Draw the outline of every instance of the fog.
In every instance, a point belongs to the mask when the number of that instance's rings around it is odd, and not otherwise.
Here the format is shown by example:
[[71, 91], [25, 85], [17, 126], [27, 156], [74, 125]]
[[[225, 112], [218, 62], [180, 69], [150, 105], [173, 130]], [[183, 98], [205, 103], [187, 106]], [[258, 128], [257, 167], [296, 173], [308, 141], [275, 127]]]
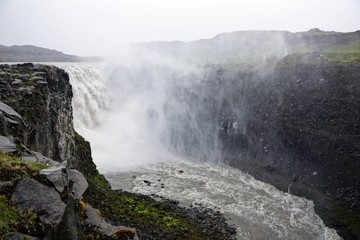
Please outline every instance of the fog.
[[330, 1], [322, 0], [315, 1], [307, 0], [288, 1], [284, 0], [256, 0], [252, 1], [238, 0], [200, 0], [196, 1], [186, 0], [179, 1], [159, 0], [148, 1], [142, 0], [65, 0], [61, 1], [51, 0], [0, 0], [0, 27], [2, 31], [0, 38], [0, 44], [9, 46], [29, 44], [59, 50], [68, 54], [87, 55], [102, 55], [111, 56], [118, 55], [130, 43], [152, 41], [171, 41], [176, 40], [191, 41], [203, 38], [210, 38], [219, 33], [243, 30], [288, 30], [293, 32], [306, 31], [312, 28], [319, 28], [323, 30], [347, 32], [360, 29], [360, 2], [356, 0]]

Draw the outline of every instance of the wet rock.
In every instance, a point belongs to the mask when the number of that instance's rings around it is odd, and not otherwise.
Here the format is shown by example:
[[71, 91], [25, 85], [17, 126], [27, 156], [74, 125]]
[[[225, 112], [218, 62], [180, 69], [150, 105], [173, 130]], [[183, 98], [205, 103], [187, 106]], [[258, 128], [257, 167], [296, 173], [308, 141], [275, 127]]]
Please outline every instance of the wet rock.
[[0, 134], [9, 136], [7, 135], [19, 136], [19, 137], [23, 136], [23, 132], [25, 129], [27, 125], [25, 123], [23, 119], [13, 108], [1, 101], [0, 102]]
[[74, 199], [70, 197], [67, 200], [66, 208], [64, 214], [60, 223], [50, 230], [45, 238], [45, 240], [66, 240], [70, 239], [73, 240], [77, 240], [84, 239], [83, 233], [80, 226], [76, 213], [76, 204]]
[[17, 185], [13, 194], [11, 198], [12, 202], [22, 211], [30, 210], [35, 212], [39, 214], [40, 219], [43, 223], [50, 224], [54, 225], [60, 222], [65, 209], [65, 204], [61, 200], [60, 195], [52, 188], [46, 186], [32, 179], [24, 178]]
[[3, 136], [0, 136], [0, 151], [5, 153], [16, 152], [17, 150], [16, 145], [13, 143], [7, 138]]
[[16, 79], [10, 84], [15, 85], [21, 85], [22, 81], [23, 80], [17, 79]]
[[4, 102], [0, 101], [0, 111], [1, 111], [9, 118], [15, 121], [23, 121], [21, 116], [12, 108], [6, 104]]
[[105, 235], [110, 236], [125, 236], [129, 237], [129, 239], [137, 240], [138, 238], [135, 228], [130, 228], [122, 226], [114, 226], [104, 220], [99, 210], [92, 207], [93, 206], [87, 205], [86, 208], [86, 212], [87, 216], [86, 223], [87, 223], [93, 226], [99, 227], [101, 232]]
[[28, 87], [22, 87], [17, 90], [21, 92], [19, 93], [24, 97], [28, 95], [32, 95], [33, 93], [34, 87], [32, 86]]
[[14, 183], [11, 181], [0, 181], [0, 193], [5, 192], [12, 187]]
[[56, 190], [60, 193], [61, 193], [64, 191], [65, 187], [67, 184], [64, 173], [65, 171], [66, 166], [63, 164], [59, 164], [59, 165], [49, 168], [40, 170], [40, 172], [39, 173], [41, 177], [52, 183]]
[[41, 176], [53, 184], [56, 189], [59, 193], [62, 193], [66, 188], [69, 184], [71, 181], [72, 189], [72, 193], [75, 199], [80, 199], [80, 198], [86, 190], [88, 187], [88, 183], [86, 179], [83, 175], [83, 174], [78, 171], [74, 169], [72, 169], [66, 170], [65, 165], [62, 164], [55, 167], [41, 170], [40, 172], [40, 176]]
[[151, 185], [151, 182], [147, 180], [144, 180], [144, 183], [148, 184], [146, 185], [149, 186]]
[[40, 238], [29, 236], [31, 235], [28, 235], [16, 232], [9, 232], [11, 233], [7, 233], [4, 237], [4, 240], [40, 240]]
[[74, 184], [73, 185], [72, 192], [75, 199], [80, 199], [80, 198], [84, 193], [88, 187], [88, 183], [86, 179], [83, 175], [83, 174], [78, 171], [74, 169], [70, 169], [68, 172], [68, 174], [69, 180], [73, 181]]
[[22, 160], [30, 162], [34, 162], [41, 163], [53, 166], [58, 165], [59, 163], [51, 159], [44, 156], [40, 153], [38, 152], [31, 151], [23, 153], [22, 157]]

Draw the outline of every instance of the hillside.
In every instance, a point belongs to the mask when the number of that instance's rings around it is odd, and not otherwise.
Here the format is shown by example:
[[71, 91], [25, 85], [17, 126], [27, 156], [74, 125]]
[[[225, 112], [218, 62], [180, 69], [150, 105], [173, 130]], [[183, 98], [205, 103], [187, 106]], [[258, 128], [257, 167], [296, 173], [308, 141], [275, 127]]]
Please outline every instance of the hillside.
[[6, 46], [0, 45], [0, 62], [69, 62], [92, 61], [97, 61], [100, 59], [97, 57], [83, 57], [72, 55], [65, 54], [59, 51], [30, 45], [19, 46], [15, 45], [10, 47]]

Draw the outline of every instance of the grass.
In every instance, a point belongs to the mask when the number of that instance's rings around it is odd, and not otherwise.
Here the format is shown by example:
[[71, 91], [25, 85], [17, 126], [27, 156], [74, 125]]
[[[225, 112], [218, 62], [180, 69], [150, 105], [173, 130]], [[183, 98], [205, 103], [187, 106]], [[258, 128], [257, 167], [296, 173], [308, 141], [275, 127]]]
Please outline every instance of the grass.
[[15, 207], [11, 205], [9, 199], [4, 195], [0, 195], [0, 239], [3, 239], [5, 234], [9, 232], [21, 232], [26, 233], [30, 235], [35, 235], [39, 236], [43, 235], [48, 230], [49, 226], [41, 223], [36, 213], [30, 211], [26, 211], [22, 212]]
[[336, 216], [338, 220], [339, 220], [345, 223], [348, 227], [348, 228], [354, 235], [359, 236], [360, 236], [360, 217], [357, 213], [349, 211], [344, 207], [338, 204], [337, 205], [333, 205], [333, 207], [332, 209]]
[[0, 172], [1, 170], [0, 180], [9, 181], [14, 181], [22, 179], [26, 177], [38, 179], [39, 177], [39, 170], [49, 167], [45, 164], [38, 163], [32, 162], [27, 162], [13, 156], [0, 152]]
[[86, 192], [85, 199], [92, 205], [99, 209], [104, 217], [109, 221], [118, 225], [124, 225], [130, 227], [135, 227], [140, 234], [152, 232], [157, 235], [161, 239], [178, 239], [189, 240], [194, 239], [198, 240], [205, 239], [215, 239], [217, 238], [210, 233], [204, 233], [203, 228], [197, 223], [189, 218], [184, 210], [176, 206], [171, 206], [164, 203], [158, 202], [147, 196], [138, 195], [126, 192], [121, 192], [111, 191], [104, 189], [95, 189], [93, 188]]
[[322, 53], [322, 55], [325, 61], [328, 62], [336, 62], [347, 63], [356, 62], [360, 62], [360, 52], [356, 53]]

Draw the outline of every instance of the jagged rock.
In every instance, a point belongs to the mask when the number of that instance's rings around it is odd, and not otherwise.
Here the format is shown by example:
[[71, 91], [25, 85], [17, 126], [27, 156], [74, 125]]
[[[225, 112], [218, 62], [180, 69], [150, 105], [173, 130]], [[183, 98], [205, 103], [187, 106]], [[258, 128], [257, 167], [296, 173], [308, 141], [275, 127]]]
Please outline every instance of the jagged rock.
[[20, 85], [22, 82], [22, 80], [18, 79], [16, 79], [10, 84], [15, 85]]
[[21, 121], [22, 122], [23, 120], [21, 116], [12, 108], [6, 104], [4, 102], [0, 101], [0, 111], [4, 112], [8, 118], [9, 118], [17, 122]]
[[12, 187], [14, 183], [11, 181], [0, 181], [0, 193], [1, 193], [7, 189]]
[[[75, 133], [72, 121], [73, 121], [71, 99], [72, 101], [72, 89], [69, 80], [69, 76], [65, 71], [54, 66], [39, 65], [31, 64], [19, 64], [15, 65], [0, 65], [0, 72], [5, 72], [0, 77], [0, 99], [14, 110], [26, 121], [27, 126], [26, 128], [15, 126], [16, 121], [20, 126], [22, 121], [10, 118], [6, 112], [0, 110], [0, 135], [12, 135], [18, 137], [21, 142], [33, 151], [39, 152], [45, 156], [59, 162], [70, 160], [74, 155], [74, 137]], [[13, 85], [14, 79], [19, 79], [23, 83]], [[11, 126], [7, 118], [15, 121]], [[2, 118], [1, 113], [4, 115]]]
[[86, 179], [83, 175], [83, 174], [78, 171], [74, 169], [70, 169], [69, 171], [68, 169], [68, 174], [69, 180], [73, 181], [74, 183], [72, 188], [72, 192], [74, 196], [75, 199], [80, 199], [80, 198], [84, 193], [88, 187], [88, 183]]
[[83, 233], [82, 232], [81, 227], [76, 214], [76, 204], [74, 199], [70, 197], [67, 200], [66, 208], [63, 216], [61, 222], [51, 229], [45, 238], [45, 240], [77, 240], [84, 239]]
[[40, 170], [39, 175], [44, 178], [53, 184], [57, 191], [60, 193], [64, 190], [66, 185], [66, 181], [65, 177], [64, 172], [66, 168], [65, 163], [64, 165], [63, 163], [56, 166], [49, 168]]
[[14, 232], [9, 232], [11, 233], [7, 233], [4, 237], [4, 240], [40, 240], [40, 238], [35, 237], [28, 235], [20, 233]]
[[70, 169], [66, 171], [66, 166], [62, 164], [60, 165], [52, 168], [44, 169], [40, 171], [40, 176], [44, 177], [45, 178], [52, 183], [58, 192], [61, 193], [63, 192], [65, 188], [69, 188], [70, 180], [72, 183], [72, 193], [75, 199], [80, 199], [80, 198], [86, 190], [88, 187], [88, 183], [86, 179], [83, 175], [83, 174], [78, 171], [74, 169]]
[[53, 166], [58, 165], [59, 163], [51, 159], [44, 156], [40, 153], [39, 152], [29, 151], [31, 152], [27, 152], [23, 153], [22, 157], [21, 157], [23, 161], [33, 162], [42, 163]]
[[65, 204], [61, 201], [60, 196], [54, 189], [46, 186], [32, 179], [24, 178], [18, 183], [14, 192], [11, 198], [12, 202], [21, 210], [25, 211], [27, 210], [31, 210], [38, 213], [41, 221], [47, 224], [56, 224], [60, 222], [65, 209]]
[[10, 135], [22, 137], [23, 136], [23, 132], [27, 125], [26, 124], [22, 118], [13, 108], [1, 101], [0, 102], [0, 134], [6, 135]]
[[29, 95], [31, 95], [33, 93], [34, 87], [32, 86], [28, 87], [22, 87], [18, 89], [20, 92], [20, 93], [23, 97]]
[[86, 212], [87, 216], [86, 223], [93, 226], [99, 227], [101, 232], [105, 235], [110, 236], [120, 236], [122, 235], [130, 237], [134, 240], [138, 240], [138, 237], [135, 228], [131, 228], [122, 226], [114, 226], [103, 219], [99, 210], [94, 208], [88, 204], [87, 206], [86, 204]]
[[0, 136], [0, 152], [8, 153], [12, 152], [16, 152], [17, 150], [16, 145], [13, 143], [7, 138], [3, 136]]

